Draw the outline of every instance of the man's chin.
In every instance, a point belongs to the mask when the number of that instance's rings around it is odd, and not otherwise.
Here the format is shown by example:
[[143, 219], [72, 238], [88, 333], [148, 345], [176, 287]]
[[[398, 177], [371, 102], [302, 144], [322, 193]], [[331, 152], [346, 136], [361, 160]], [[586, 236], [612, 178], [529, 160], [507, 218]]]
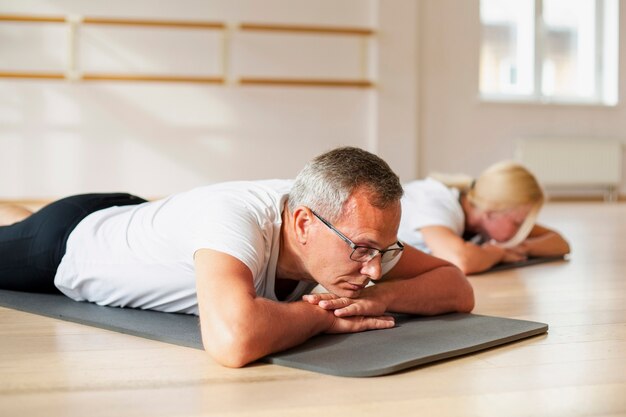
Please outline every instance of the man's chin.
[[360, 296], [362, 292], [362, 288], [358, 289], [337, 288], [333, 293], [339, 297], [356, 298]]

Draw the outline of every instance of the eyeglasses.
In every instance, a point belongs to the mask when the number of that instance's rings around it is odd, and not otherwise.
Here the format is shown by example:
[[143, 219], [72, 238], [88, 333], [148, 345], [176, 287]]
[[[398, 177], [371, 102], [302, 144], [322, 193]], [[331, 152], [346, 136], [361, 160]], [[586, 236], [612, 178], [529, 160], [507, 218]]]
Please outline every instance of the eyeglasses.
[[397, 257], [404, 249], [404, 245], [399, 241], [394, 244], [395, 246], [383, 250], [366, 246], [357, 245], [350, 239], [337, 229], [328, 221], [311, 209], [312, 213], [323, 223], [334, 232], [353, 249], [349, 259], [358, 262], [368, 262], [374, 258], [379, 254], [381, 255], [381, 262], [385, 263], [390, 261]]

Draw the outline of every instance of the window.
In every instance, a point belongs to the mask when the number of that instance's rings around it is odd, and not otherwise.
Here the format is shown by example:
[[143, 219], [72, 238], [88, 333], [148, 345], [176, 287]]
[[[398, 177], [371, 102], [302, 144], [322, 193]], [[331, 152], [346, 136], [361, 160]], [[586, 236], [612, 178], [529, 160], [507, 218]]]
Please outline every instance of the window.
[[617, 104], [618, 0], [480, 0], [480, 15], [482, 27], [482, 40], [480, 58], [480, 93], [484, 100], [517, 100], [521, 101], [585, 103], [611, 105]]

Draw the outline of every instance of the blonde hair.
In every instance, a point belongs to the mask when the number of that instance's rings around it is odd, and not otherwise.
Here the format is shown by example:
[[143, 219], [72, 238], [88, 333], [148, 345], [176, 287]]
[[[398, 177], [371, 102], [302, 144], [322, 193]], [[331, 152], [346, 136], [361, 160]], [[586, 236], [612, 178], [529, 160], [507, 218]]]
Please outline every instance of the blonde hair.
[[474, 206], [483, 211], [503, 211], [526, 205], [531, 205], [531, 210], [521, 226], [515, 236], [506, 242], [500, 242], [499, 245], [505, 247], [513, 247], [525, 240], [532, 229], [539, 211], [544, 201], [544, 193], [539, 183], [533, 174], [523, 166], [513, 161], [501, 161], [489, 167], [476, 179], [463, 175], [446, 176], [441, 174], [434, 174], [430, 176], [450, 187], [457, 188], [466, 195], [469, 202]]

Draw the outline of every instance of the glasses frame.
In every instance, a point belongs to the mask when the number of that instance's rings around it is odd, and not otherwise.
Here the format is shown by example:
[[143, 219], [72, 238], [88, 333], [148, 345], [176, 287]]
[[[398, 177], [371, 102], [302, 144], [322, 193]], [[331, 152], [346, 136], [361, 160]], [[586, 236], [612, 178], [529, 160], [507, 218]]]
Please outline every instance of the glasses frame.
[[[392, 245], [397, 245], [397, 247], [390, 247], [386, 249], [380, 249], [362, 245], [358, 245], [336, 228], [327, 220], [313, 210], [309, 208], [312, 213], [316, 217], [325, 225], [344, 241], [347, 244], [351, 247], [352, 251], [350, 255], [350, 259], [356, 262], [368, 262], [375, 258], [379, 253], [381, 256], [381, 262], [384, 263], [388, 262], [396, 258], [404, 249], [404, 245], [399, 241], [398, 241]], [[369, 249], [368, 258], [364, 260], [354, 259], [353, 256], [358, 248]], [[383, 259], [383, 255], [389, 252], [397, 252], [397, 254], [390, 259], [386, 260]]]

